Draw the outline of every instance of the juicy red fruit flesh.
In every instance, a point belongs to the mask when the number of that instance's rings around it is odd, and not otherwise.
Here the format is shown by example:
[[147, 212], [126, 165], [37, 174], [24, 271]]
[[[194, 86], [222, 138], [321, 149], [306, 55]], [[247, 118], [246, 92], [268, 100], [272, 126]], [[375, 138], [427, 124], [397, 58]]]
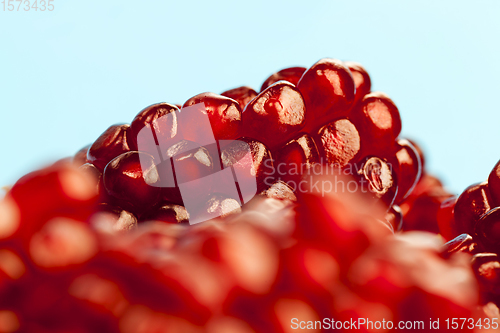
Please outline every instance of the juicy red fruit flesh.
[[362, 187], [368, 185], [365, 189], [375, 197], [381, 200], [387, 207], [391, 207], [397, 194], [398, 188], [398, 182], [396, 176], [391, 167], [386, 161], [377, 157], [369, 157], [363, 163], [361, 169], [358, 173], [360, 175]]
[[350, 71], [353, 77], [355, 85], [355, 96], [354, 105], [361, 101], [364, 96], [370, 92], [371, 88], [371, 80], [369, 75], [364, 67], [360, 64], [356, 62], [349, 61], [343, 63]]
[[324, 158], [326, 163], [330, 165], [334, 165], [340, 167], [344, 167], [357, 161], [361, 148], [361, 143], [360, 134], [352, 122], [347, 119], [340, 119], [325, 126], [319, 130], [317, 143], [318, 143], [321, 156]]
[[120, 125], [112, 125], [104, 132], [98, 138], [89, 149], [87, 153], [87, 159], [88, 163], [91, 163], [102, 172], [108, 163], [117, 156], [126, 152], [130, 151], [130, 126], [126, 124]]
[[406, 199], [415, 187], [421, 177], [422, 171], [422, 165], [417, 151], [409, 141], [404, 139], [399, 139], [396, 143], [396, 151], [395, 155], [399, 165], [393, 166], [398, 175], [398, 193], [395, 202], [399, 203]]
[[[195, 96], [186, 101], [183, 106], [183, 109], [189, 106], [192, 106], [199, 103], [204, 103], [205, 107], [203, 112], [207, 114], [212, 128], [213, 134], [216, 140], [227, 140], [236, 139], [239, 135], [241, 120], [241, 108], [237, 101], [230, 98], [213, 93], [207, 92]], [[183, 139], [196, 142], [199, 142], [199, 130], [203, 131], [204, 129], [197, 128], [196, 124], [191, 123], [192, 120], [185, 123], [182, 116], [179, 124], [181, 133]]]
[[489, 191], [487, 182], [472, 185], [465, 189], [458, 199], [454, 209], [454, 216], [456, 224], [456, 232], [463, 233], [473, 234], [477, 222], [481, 217], [484, 214], [492, 208], [490, 203], [491, 201], [491, 197]]
[[277, 150], [275, 166], [277, 173], [276, 177], [281, 179], [286, 182], [291, 182], [296, 184], [300, 179], [303, 173], [307, 172], [316, 163], [320, 162], [319, 154], [315, 143], [309, 135], [304, 134], [299, 137], [290, 141], [283, 147]]
[[291, 83], [296, 86], [306, 69], [305, 67], [289, 67], [291, 68], [286, 68], [279, 71], [273, 74], [265, 80], [260, 89], [262, 91], [277, 82], [283, 80], [287, 81]]
[[355, 84], [351, 72], [340, 60], [325, 58], [316, 63], [304, 73], [297, 85], [297, 87], [304, 97], [305, 104], [308, 111], [308, 115], [306, 127], [306, 131], [311, 132], [325, 124], [335, 119], [347, 116], [355, 98]]
[[477, 237], [481, 244], [485, 246], [487, 250], [495, 252], [500, 254], [500, 206], [489, 211], [481, 217], [475, 226], [475, 233]]
[[243, 110], [248, 103], [254, 98], [257, 96], [257, 92], [253, 89], [247, 86], [242, 86], [242, 87], [231, 89], [221, 93], [221, 95], [232, 99], [237, 101], [241, 108]]
[[[169, 142], [175, 143], [173, 141], [176, 136], [178, 131], [177, 114], [179, 110], [176, 106], [168, 103], [158, 103], [149, 106], [140, 111], [133, 120], [130, 126], [131, 140], [130, 139], [131, 150], [138, 150], [139, 147], [146, 147], [150, 144], [147, 142], [142, 143], [138, 142], [139, 136], [139, 132], [145, 127], [150, 128], [154, 134], [157, 144], [161, 142], [162, 146], [170, 146]], [[169, 115], [161, 121], [157, 120], [167, 115]]]
[[139, 214], [148, 208], [157, 204], [160, 197], [160, 188], [153, 185], [159, 182], [159, 176], [152, 157], [145, 153], [132, 151], [120, 155], [111, 161], [106, 167], [103, 174], [103, 180], [104, 186], [110, 196], [118, 202], [122, 208], [128, 209], [134, 213]]
[[247, 105], [242, 116], [243, 136], [255, 138], [261, 141], [272, 150], [284, 144], [294, 137], [304, 126], [306, 115], [306, 110], [302, 96], [296, 88], [290, 83], [285, 81], [281, 81], [269, 87], [262, 92]]
[[353, 122], [360, 131], [364, 144], [364, 149], [373, 153], [377, 153], [386, 151], [388, 147], [392, 147], [394, 142], [400, 133], [402, 125], [400, 115], [398, 109], [392, 100], [388, 96], [383, 93], [377, 92], [366, 95], [351, 113], [351, 117]]

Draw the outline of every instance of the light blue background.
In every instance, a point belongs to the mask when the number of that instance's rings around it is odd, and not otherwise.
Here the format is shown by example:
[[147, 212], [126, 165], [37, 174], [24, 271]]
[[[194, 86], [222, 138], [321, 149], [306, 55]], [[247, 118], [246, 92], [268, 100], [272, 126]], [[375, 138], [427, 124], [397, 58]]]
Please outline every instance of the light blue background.
[[76, 151], [93, 140], [111, 124], [131, 121], [137, 112], [147, 105], [161, 101], [181, 103], [195, 94], [206, 91], [220, 92], [241, 85], [249, 85], [257, 89], [268, 75], [282, 68], [295, 65], [310, 66], [320, 58], [330, 57], [361, 62], [371, 74], [374, 89], [386, 92], [398, 104], [403, 120], [403, 134], [419, 141], [426, 150], [429, 170], [440, 176], [452, 191], [459, 192], [471, 183], [484, 180], [500, 156], [500, 108], [497, 101], [500, 88], [500, 1], [315, 1], [198, 1], [138, 1], [54, 0], [54, 12], [18, 12], [0, 11], [0, 143], [1, 147], [0, 184], [10, 184], [26, 172]]

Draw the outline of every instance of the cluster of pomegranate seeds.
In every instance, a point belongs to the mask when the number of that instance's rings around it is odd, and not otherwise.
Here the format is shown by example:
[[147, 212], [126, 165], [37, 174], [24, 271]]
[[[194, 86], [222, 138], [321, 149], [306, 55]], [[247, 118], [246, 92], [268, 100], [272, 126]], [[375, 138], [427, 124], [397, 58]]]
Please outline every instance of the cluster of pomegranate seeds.
[[[22, 177], [0, 201], [0, 332], [289, 332], [295, 317], [301, 321], [300, 329], [327, 318], [341, 322], [362, 319], [391, 322], [421, 320], [441, 320], [441, 330], [447, 318], [493, 319], [499, 317], [500, 284], [500, 161], [484, 183], [470, 186], [458, 198], [447, 191], [439, 180], [426, 172], [422, 150], [414, 142], [400, 137], [401, 119], [397, 105], [384, 93], [371, 91], [371, 78], [361, 64], [326, 58], [309, 67], [288, 67], [267, 77], [259, 92], [246, 85], [218, 94], [208, 92], [194, 96], [182, 105], [159, 103], [144, 108], [129, 124], [112, 125], [92, 144], [81, 149], [73, 157]], [[365, 325], [360, 331], [374, 331]], [[188, 225], [201, 219], [208, 222]]]

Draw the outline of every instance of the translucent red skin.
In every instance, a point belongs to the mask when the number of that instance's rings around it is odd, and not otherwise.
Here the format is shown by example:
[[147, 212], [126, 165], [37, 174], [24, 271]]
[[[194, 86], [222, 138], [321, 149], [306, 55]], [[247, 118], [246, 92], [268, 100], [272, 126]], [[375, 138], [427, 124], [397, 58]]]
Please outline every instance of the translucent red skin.
[[279, 81], [284, 80], [289, 82], [296, 86], [306, 69], [305, 67], [289, 67], [291, 68], [286, 68], [279, 71], [273, 74], [266, 79], [263, 83], [261, 87], [260, 92], [264, 90], [275, 83]]
[[398, 193], [395, 200], [395, 203], [400, 203], [407, 198], [418, 182], [422, 174], [422, 166], [419, 154], [413, 145], [407, 139], [399, 139], [395, 144], [395, 156], [398, 162], [399, 168], [394, 166], [396, 172], [398, 176]]
[[481, 304], [491, 301], [491, 296], [500, 295], [500, 276], [499, 259], [497, 255], [492, 253], [482, 253], [474, 255], [472, 262], [472, 269], [479, 283], [479, 287], [481, 294]]
[[456, 224], [456, 230], [459, 234], [463, 233], [474, 234], [475, 225], [482, 215], [483, 215], [492, 208], [490, 203], [491, 201], [491, 197], [489, 191], [487, 182], [474, 184], [465, 189], [458, 199], [455, 206], [454, 212], [454, 216]]
[[[255, 178], [257, 183], [257, 193], [264, 191], [275, 181], [273, 158], [269, 149], [261, 142], [251, 138], [238, 138], [237, 141], [242, 141], [248, 144], [252, 157], [252, 168], [248, 168], [248, 178]], [[232, 143], [221, 148], [221, 157], [222, 167], [226, 168], [232, 165], [231, 161], [234, 157], [234, 152], [231, 151]], [[254, 169], [255, 173], [250, 170]]]
[[500, 206], [490, 210], [483, 215], [477, 222], [475, 226], [475, 234], [479, 242], [489, 251], [500, 253]]
[[246, 106], [242, 116], [242, 136], [247, 137], [256, 138], [266, 145], [269, 149], [273, 150], [283, 145], [296, 136], [305, 125], [306, 113], [303, 97], [294, 85], [285, 81], [280, 81], [269, 87], [263, 91]]
[[442, 202], [437, 212], [437, 216], [436, 216], [440, 233], [446, 241], [452, 240], [460, 234], [457, 229], [455, 220], [454, 215], [454, 210], [458, 197], [454, 196], [449, 198]]
[[138, 222], [153, 221], [160, 221], [166, 223], [171, 223], [175, 224], [180, 223], [186, 224], [188, 222], [186, 209], [182, 206], [174, 204], [169, 203], [153, 209], [148, 210], [146, 213], [141, 216], [141, 220]]
[[[393, 204], [398, 191], [398, 180], [396, 174], [384, 159], [376, 157], [369, 157], [360, 163], [360, 168], [361, 174], [356, 175], [360, 182], [360, 187], [364, 188], [365, 192], [370, 194], [384, 203], [387, 208], [390, 208]], [[382, 184], [382, 186], [377, 186], [376, 182], [374, 181], [373, 176], [369, 171], [369, 164], [373, 165], [375, 163], [386, 166], [386, 168], [382, 168], [380, 174], [377, 178], [386, 180], [386, 184]]]
[[315, 140], [318, 146], [319, 152], [325, 163], [331, 165], [335, 165], [339, 167], [344, 167], [350, 164], [352, 165], [360, 160], [361, 156], [361, 138], [357, 128], [349, 119], [340, 119], [326, 125], [319, 130]]
[[90, 144], [83, 147], [73, 156], [72, 163], [76, 165], [76, 166], [80, 166], [86, 163], [87, 163], [87, 153], [91, 145]]
[[[241, 108], [237, 101], [227, 97], [209, 92], [199, 94], [189, 99], [183, 104], [183, 108], [200, 103], [205, 103], [205, 111], [208, 116], [214, 136], [216, 140], [232, 140], [239, 137], [241, 122]], [[194, 124], [184, 124], [181, 117], [179, 124], [183, 139], [197, 142], [197, 131], [200, 131]]]
[[103, 184], [109, 195], [123, 208], [130, 211], [138, 216], [147, 209], [157, 204], [160, 197], [160, 187], [152, 186], [145, 181], [141, 165], [141, 159], [142, 157], [144, 166], [149, 156], [148, 168], [154, 165], [153, 159], [150, 155], [140, 152], [132, 151], [123, 154], [112, 160], [106, 167], [103, 173]]
[[366, 152], [377, 153], [382, 153], [387, 150], [387, 147], [391, 147], [401, 131], [402, 124], [398, 109], [392, 100], [386, 94], [379, 92], [374, 92], [364, 96], [360, 103], [351, 111], [350, 118], [359, 130], [364, 144], [364, 148]]
[[[279, 178], [285, 182], [293, 182], [296, 188], [302, 175], [302, 171], [306, 172], [309, 169], [316, 163], [320, 162], [319, 152], [313, 139], [307, 134], [303, 134], [298, 137], [290, 141], [284, 146], [276, 151], [275, 155], [275, 160], [276, 178]], [[290, 174], [296, 172], [299, 174]]]
[[[180, 111], [178, 107], [172, 104], [166, 103], [158, 103], [149, 106], [140, 111], [133, 120], [130, 126], [130, 139], [129, 141], [131, 150], [138, 150], [138, 144], [137, 140], [140, 131], [146, 126], [154, 130], [155, 136], [157, 140], [161, 140], [163, 142], [163, 146], [169, 146], [168, 141], [172, 141], [176, 137], [178, 132], [177, 113]], [[160, 126], [155, 126], [155, 121], [169, 113], [169, 122], [162, 122]]]
[[395, 205], [392, 205], [385, 217], [386, 221], [391, 225], [393, 230], [395, 231], [399, 231], [402, 229], [403, 223], [403, 215], [401, 210], [399, 206]]
[[500, 206], [500, 160], [495, 166], [491, 172], [488, 178], [489, 189], [490, 191], [492, 201], [492, 205], [495, 207]]
[[248, 103], [254, 98], [258, 95], [256, 91], [250, 87], [246, 86], [242, 86], [237, 88], [231, 89], [221, 93], [221, 95], [232, 99], [237, 101], [240, 106], [241, 109], [243, 110]]
[[[40, 229], [46, 222], [55, 217], [66, 217], [80, 221], [86, 221], [92, 213], [97, 200], [97, 194], [92, 184], [92, 179], [86, 175], [70, 165], [66, 164], [47, 168], [30, 173], [24, 176], [17, 181], [10, 190], [7, 195], [13, 198], [20, 210], [20, 226], [17, 232], [14, 236], [18, 235], [22, 238], [28, 239], [32, 234]], [[76, 197], [67, 191], [72, 186], [79, 186], [78, 193], [86, 193], [88, 197], [84, 198]], [[72, 185], [71, 180], [77, 180], [78, 184]]]
[[355, 98], [355, 85], [354, 80], [350, 71], [340, 60], [325, 58], [320, 60], [307, 70], [303, 75], [297, 85], [297, 87], [303, 96], [308, 113], [305, 131], [312, 132], [327, 123], [335, 119], [347, 116]]
[[355, 91], [355, 97], [353, 105], [357, 104], [367, 94], [371, 91], [371, 80], [369, 75], [364, 67], [360, 63], [349, 61], [344, 62], [344, 64], [350, 71], [352, 75], [354, 82], [356, 90]]
[[87, 162], [92, 164], [102, 172], [109, 162], [120, 154], [130, 151], [130, 126], [127, 124], [123, 124], [119, 125], [112, 125], [105, 131], [98, 138], [89, 149], [87, 153]]

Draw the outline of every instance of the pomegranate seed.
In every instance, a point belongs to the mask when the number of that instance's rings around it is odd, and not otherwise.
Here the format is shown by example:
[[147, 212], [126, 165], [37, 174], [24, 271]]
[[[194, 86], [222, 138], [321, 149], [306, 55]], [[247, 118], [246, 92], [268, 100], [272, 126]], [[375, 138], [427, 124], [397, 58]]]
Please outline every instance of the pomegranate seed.
[[399, 139], [396, 143], [396, 153], [395, 155], [399, 165], [400, 166], [394, 165], [395, 170], [398, 175], [398, 193], [395, 202], [399, 203], [406, 199], [413, 190], [421, 177], [422, 171], [422, 167], [419, 155], [417, 151], [409, 141], [404, 139]]
[[498, 207], [490, 210], [481, 217], [477, 222], [475, 226], [475, 233], [477, 236], [480, 243], [485, 246], [487, 250], [497, 252], [495, 253], [500, 253], [500, 207]]
[[291, 186], [296, 187], [303, 173], [306, 173], [315, 163], [319, 163], [320, 160], [318, 151], [316, 145], [311, 137], [307, 134], [303, 134], [297, 138], [289, 141], [285, 146], [277, 150], [276, 157], [275, 166], [277, 173], [276, 177], [278, 177], [286, 182], [290, 182]]
[[159, 221], [167, 223], [174, 223], [172, 224], [184, 223], [184, 224], [189, 222], [189, 215], [185, 207], [179, 205], [173, 204], [164, 204], [158, 208], [150, 210], [141, 216], [141, 222], [152, 221]]
[[[190, 106], [200, 103], [204, 103], [205, 107], [203, 112], [207, 114], [210, 122], [215, 139], [220, 140], [227, 140], [236, 139], [239, 133], [241, 120], [241, 108], [237, 101], [230, 98], [213, 93], [207, 92], [195, 96], [186, 101], [183, 106], [183, 109]], [[193, 125], [189, 120], [196, 121], [196, 115], [193, 115], [194, 119], [191, 118], [185, 119], [182, 115], [179, 122], [183, 139], [197, 142], [201, 142], [199, 138], [200, 134], [200, 129]], [[207, 133], [201, 133], [204, 137]]]
[[467, 234], [462, 234], [444, 244], [442, 247], [441, 255], [445, 258], [449, 258], [452, 254], [456, 253], [461, 252], [472, 254], [478, 253], [479, 245], [474, 241], [473, 237]]
[[282, 81], [274, 84], [263, 91], [247, 105], [243, 113], [242, 120], [243, 124], [243, 136], [259, 139], [272, 150], [284, 144], [290, 140], [303, 128], [305, 123], [306, 111], [303, 98], [296, 88], [288, 82]]
[[95, 166], [102, 172], [108, 163], [117, 156], [126, 152], [130, 151], [129, 139], [130, 131], [130, 126], [125, 124], [121, 125], [115, 125], [111, 126], [103, 133], [99, 137], [90, 147], [87, 154], [87, 162], [91, 163]]
[[403, 214], [400, 207], [396, 205], [392, 205], [388, 212], [387, 213], [385, 218], [387, 222], [391, 225], [393, 230], [395, 231], [399, 231], [402, 229], [403, 225]]
[[[246, 194], [252, 196], [256, 193], [243, 193], [247, 190], [240, 185], [244, 184], [250, 184], [256, 180], [257, 184], [257, 192], [260, 193], [269, 187], [274, 181], [274, 165], [271, 153], [267, 147], [262, 143], [256, 140], [247, 138], [241, 138], [236, 141], [230, 143], [221, 149], [221, 159], [223, 168], [233, 167], [238, 176], [238, 180], [244, 199], [246, 203]], [[251, 156], [248, 156], [248, 149], [250, 150]]]
[[49, 220], [55, 217], [66, 217], [81, 221], [86, 221], [91, 213], [96, 201], [96, 190], [93, 182], [94, 180], [85, 173], [78, 170], [70, 164], [57, 167], [51, 167], [30, 173], [17, 181], [10, 191], [8, 195], [12, 197], [19, 208], [20, 214], [20, 227], [19, 229], [23, 236], [29, 236], [34, 232], [38, 230]]
[[134, 213], [141, 213], [158, 202], [160, 194], [160, 188], [154, 186], [160, 181], [158, 173], [152, 157], [145, 153], [132, 151], [121, 154], [110, 162], [106, 167], [103, 174], [103, 182], [108, 194], [118, 202], [122, 208], [129, 210]]
[[80, 149], [73, 157], [72, 161], [74, 165], [79, 166], [83, 165], [83, 164], [87, 163], [87, 154], [89, 149], [91, 145], [90, 144]]
[[205, 147], [200, 147], [197, 143], [186, 140], [182, 140], [171, 147], [166, 151], [167, 160], [158, 166], [161, 177], [173, 177], [172, 170], [162, 170], [162, 164], [171, 167], [172, 160], [176, 181], [174, 186], [162, 186], [162, 199], [168, 202], [183, 205], [183, 200], [181, 196], [180, 185], [184, 186], [185, 192], [191, 196], [187, 199], [196, 201], [210, 193], [214, 184], [208, 176], [221, 169], [218, 160], [214, 160], [209, 152], [217, 149], [216, 144]]
[[478, 281], [483, 298], [487, 298], [489, 293], [496, 295], [500, 295], [500, 261], [497, 255], [498, 254], [488, 253], [475, 254], [472, 260], [472, 267]]
[[268, 198], [271, 198], [279, 200], [286, 200], [290, 202], [296, 202], [297, 198], [294, 193], [292, 187], [285, 182], [278, 180], [272, 184], [269, 188], [261, 193], [263, 195]]
[[131, 230], [137, 227], [137, 217], [132, 213], [117, 206], [112, 205], [107, 203], [102, 203], [97, 206], [97, 211], [90, 220], [90, 222], [94, 227], [96, 229], [102, 232], [106, 232], [111, 233], [118, 231], [124, 231]]
[[350, 71], [340, 60], [325, 58], [320, 60], [305, 72], [296, 86], [303, 96], [308, 114], [307, 122], [305, 131], [312, 133], [318, 128], [332, 120], [347, 116], [355, 97], [355, 86], [353, 78]]
[[491, 194], [492, 204], [495, 206], [500, 206], [500, 160], [495, 166], [491, 172], [488, 178], [489, 189]]
[[[161, 145], [161, 147], [168, 147], [175, 142], [173, 141], [176, 136], [178, 131], [177, 116], [179, 109], [174, 105], [167, 103], [159, 103], [148, 106], [139, 112], [130, 125], [130, 138], [131, 150], [137, 150], [141, 147], [150, 147], [150, 142], [138, 142], [138, 140], [142, 140], [146, 137], [139, 136], [140, 131], [145, 127], [147, 127], [151, 129], [157, 145]], [[170, 115], [159, 121], [157, 120], [167, 115]]]
[[361, 133], [362, 140], [365, 144], [363, 148], [367, 152], [377, 153], [387, 151], [387, 147], [391, 147], [401, 131], [401, 120], [399, 112], [396, 106], [390, 98], [383, 93], [377, 92], [373, 92], [365, 96], [357, 107], [351, 111], [351, 116], [352, 120]]
[[221, 95], [232, 99], [237, 101], [240, 106], [241, 109], [243, 110], [248, 103], [254, 98], [257, 96], [257, 92], [251, 88], [247, 86], [243, 86], [237, 88], [231, 89], [221, 93]]
[[368, 186], [365, 190], [367, 190], [384, 203], [387, 207], [391, 207], [397, 194], [398, 189], [396, 176], [387, 162], [377, 157], [368, 157], [362, 164], [361, 170], [357, 171], [361, 178], [361, 186], [365, 188], [365, 181]]
[[364, 96], [370, 92], [371, 88], [371, 80], [369, 75], [364, 67], [360, 64], [356, 62], [348, 61], [343, 63], [350, 71], [353, 77], [354, 82], [355, 86], [355, 97], [353, 105], [357, 104], [358, 102], [362, 100]]
[[303, 74], [307, 69], [303, 67], [289, 67], [291, 68], [286, 68], [279, 71], [273, 74], [265, 80], [261, 87], [260, 91], [262, 92], [270, 86], [279, 81], [283, 80], [287, 81], [291, 83], [296, 87], [298, 83]]
[[417, 152], [420, 158], [421, 163], [422, 167], [422, 174], [424, 173], [425, 169], [425, 159], [423, 151], [421, 147], [413, 140], [407, 139], [407, 141], [409, 141], [415, 149]]
[[325, 126], [319, 130], [319, 137], [316, 142], [320, 143], [319, 149], [321, 155], [329, 165], [337, 166], [342, 168], [358, 160], [361, 147], [360, 135], [356, 127], [348, 119], [340, 119]]
[[457, 229], [455, 220], [454, 215], [454, 211], [457, 200], [457, 196], [452, 196], [441, 203], [440, 207], [437, 213], [437, 220], [440, 233], [445, 240], [450, 240], [460, 234]]
[[475, 184], [465, 189], [458, 199], [454, 209], [454, 216], [458, 233], [464, 233], [473, 234], [476, 223], [481, 217], [483, 215], [492, 208], [490, 204], [491, 200], [487, 182]]

